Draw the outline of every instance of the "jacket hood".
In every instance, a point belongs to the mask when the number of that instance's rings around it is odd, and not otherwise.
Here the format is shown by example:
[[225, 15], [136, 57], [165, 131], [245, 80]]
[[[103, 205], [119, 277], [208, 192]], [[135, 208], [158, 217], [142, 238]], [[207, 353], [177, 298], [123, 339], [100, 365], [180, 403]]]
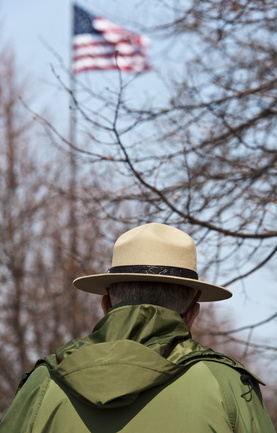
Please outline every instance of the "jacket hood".
[[131, 404], [141, 392], [166, 382], [190, 364], [202, 359], [212, 359], [239, 367], [244, 367], [235, 361], [214, 352], [210, 349], [205, 349], [199, 344], [192, 340], [189, 329], [178, 314], [168, 309], [151, 305], [134, 305], [118, 304], [98, 323], [91, 334], [84, 338], [74, 340], [59, 348], [55, 354], [38, 361], [38, 365], [45, 362], [52, 375], [68, 387], [71, 393], [88, 404], [92, 404], [102, 408], [108, 408], [124, 406]]

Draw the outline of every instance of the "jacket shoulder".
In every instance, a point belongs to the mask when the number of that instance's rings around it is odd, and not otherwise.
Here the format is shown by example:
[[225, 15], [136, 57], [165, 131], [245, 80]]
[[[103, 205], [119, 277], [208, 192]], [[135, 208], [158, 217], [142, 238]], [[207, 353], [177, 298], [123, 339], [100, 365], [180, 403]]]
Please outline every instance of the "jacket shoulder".
[[250, 432], [254, 431], [259, 432], [275, 432], [267, 410], [265, 407], [259, 385], [259, 379], [245, 369], [240, 369], [234, 368], [228, 365], [211, 361], [203, 361], [203, 363], [212, 376], [214, 377], [219, 386], [223, 398], [225, 402], [231, 424], [236, 432]]
[[1, 423], [1, 433], [9, 433], [13, 432], [22, 433], [34, 432], [33, 427], [44, 397], [49, 386], [51, 380], [49, 372], [47, 368], [41, 366], [33, 371], [29, 376], [27, 381], [23, 383], [5, 416], [4, 417]]

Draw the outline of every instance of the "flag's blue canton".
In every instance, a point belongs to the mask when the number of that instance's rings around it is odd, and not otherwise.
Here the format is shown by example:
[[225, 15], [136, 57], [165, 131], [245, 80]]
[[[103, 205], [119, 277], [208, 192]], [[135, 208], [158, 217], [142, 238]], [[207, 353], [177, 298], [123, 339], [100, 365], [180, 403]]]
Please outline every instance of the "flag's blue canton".
[[93, 21], [95, 17], [82, 9], [78, 6], [74, 5], [74, 33], [75, 35], [88, 33], [91, 34], [102, 34], [96, 30], [93, 26]]

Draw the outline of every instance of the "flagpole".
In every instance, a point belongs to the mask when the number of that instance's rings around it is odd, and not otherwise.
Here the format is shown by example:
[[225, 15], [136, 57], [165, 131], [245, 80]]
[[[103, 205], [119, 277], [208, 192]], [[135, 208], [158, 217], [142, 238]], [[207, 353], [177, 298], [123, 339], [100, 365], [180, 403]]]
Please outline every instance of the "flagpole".
[[[71, 18], [70, 56], [70, 121], [69, 125], [70, 143], [69, 191], [69, 269], [68, 276], [69, 280], [68, 282], [70, 286], [73, 280], [76, 276], [76, 264], [78, 252], [77, 241], [78, 234], [76, 212], [76, 202], [77, 190], [76, 186], [77, 182], [77, 169], [75, 149], [76, 147], [76, 125], [77, 127], [76, 118], [77, 113], [75, 104], [76, 82], [73, 70], [73, 53], [74, 23], [74, 0], [70, 0]], [[76, 292], [73, 290], [71, 299], [72, 315], [71, 314], [72, 326], [72, 337], [74, 338], [79, 335], [78, 322], [75, 314], [77, 307], [77, 303]]]
[[71, 14], [71, 30], [70, 53], [70, 92], [71, 90], [70, 99], [70, 145], [70, 177], [69, 182], [70, 192], [69, 190], [70, 198], [70, 221], [71, 240], [70, 244], [71, 252], [71, 256], [75, 258], [76, 252], [76, 214], [75, 209], [76, 189], [77, 171], [75, 151], [76, 143], [76, 108], [74, 100], [75, 96], [76, 88], [76, 84], [75, 77], [72, 66], [73, 64], [73, 52], [72, 45], [74, 34], [74, 0], [70, 0]]
[[[76, 109], [74, 101], [76, 88], [76, 81], [75, 76], [73, 70], [73, 49], [74, 27], [74, 8], [75, 0], [70, 0], [71, 22], [71, 26], [70, 49], [70, 142], [73, 147], [75, 146], [76, 142]], [[71, 148], [73, 151], [72, 147]]]

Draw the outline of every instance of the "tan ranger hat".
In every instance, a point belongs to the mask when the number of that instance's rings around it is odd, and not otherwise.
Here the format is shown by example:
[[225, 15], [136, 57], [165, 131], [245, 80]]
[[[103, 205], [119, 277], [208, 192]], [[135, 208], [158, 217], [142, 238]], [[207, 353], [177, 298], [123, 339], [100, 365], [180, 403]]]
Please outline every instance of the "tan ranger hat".
[[223, 300], [231, 297], [232, 293], [223, 287], [198, 280], [196, 249], [194, 241], [189, 235], [178, 229], [165, 224], [155, 223], [144, 224], [122, 234], [115, 243], [113, 253], [112, 266], [107, 273], [103, 274], [90, 275], [77, 278], [73, 282], [74, 286], [80, 290], [103, 295], [107, 293], [106, 289], [113, 283], [133, 281], [150, 281], [176, 284], [180, 285], [180, 289], [185, 286], [201, 291], [199, 301], [205, 302]]

